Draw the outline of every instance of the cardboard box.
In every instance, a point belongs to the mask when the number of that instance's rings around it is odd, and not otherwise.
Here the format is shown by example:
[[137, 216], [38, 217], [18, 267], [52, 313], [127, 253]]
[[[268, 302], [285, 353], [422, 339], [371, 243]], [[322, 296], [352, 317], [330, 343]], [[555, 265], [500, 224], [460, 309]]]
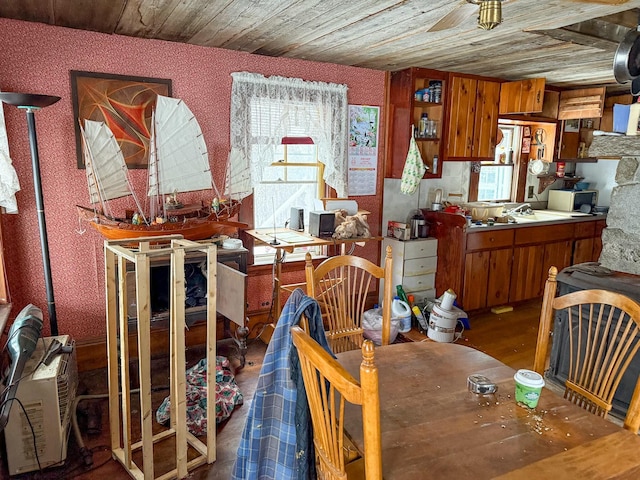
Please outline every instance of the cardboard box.
[[394, 221], [388, 221], [388, 227], [387, 236], [401, 240], [410, 240], [410, 227], [407, 223]]
[[619, 133], [626, 133], [628, 125], [629, 119], [630, 109], [630, 105], [614, 104], [613, 107], [613, 131]]

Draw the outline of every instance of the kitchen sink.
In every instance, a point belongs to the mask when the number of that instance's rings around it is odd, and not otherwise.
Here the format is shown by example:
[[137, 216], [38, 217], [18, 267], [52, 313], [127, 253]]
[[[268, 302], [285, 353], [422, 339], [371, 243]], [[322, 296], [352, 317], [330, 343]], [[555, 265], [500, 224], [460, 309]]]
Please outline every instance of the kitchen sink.
[[515, 215], [513, 218], [515, 219], [516, 223], [527, 223], [549, 221], [554, 221], [571, 218], [574, 216], [573, 212], [562, 212], [554, 211], [538, 210], [534, 210], [532, 214]]

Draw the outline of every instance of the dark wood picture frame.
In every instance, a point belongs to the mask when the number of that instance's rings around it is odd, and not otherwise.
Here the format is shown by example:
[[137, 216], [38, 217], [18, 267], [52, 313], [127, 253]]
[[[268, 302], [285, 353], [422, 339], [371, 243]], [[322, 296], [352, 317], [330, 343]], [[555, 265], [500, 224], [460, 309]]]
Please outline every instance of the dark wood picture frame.
[[80, 123], [87, 119], [105, 122], [111, 129], [121, 148], [128, 168], [132, 169], [147, 168], [152, 113], [157, 95], [172, 96], [172, 80], [166, 79], [140, 77], [72, 70], [70, 73], [75, 124], [77, 160], [77, 168], [85, 168]]

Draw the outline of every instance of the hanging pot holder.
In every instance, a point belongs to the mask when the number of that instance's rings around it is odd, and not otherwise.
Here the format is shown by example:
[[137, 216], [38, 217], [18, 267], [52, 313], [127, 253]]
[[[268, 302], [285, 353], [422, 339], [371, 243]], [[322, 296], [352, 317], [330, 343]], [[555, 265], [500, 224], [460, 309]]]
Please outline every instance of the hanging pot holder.
[[412, 126], [411, 136], [409, 148], [402, 174], [400, 189], [403, 194], [410, 195], [414, 193], [418, 188], [421, 180], [427, 168], [424, 164], [418, 147], [414, 137], [414, 126]]

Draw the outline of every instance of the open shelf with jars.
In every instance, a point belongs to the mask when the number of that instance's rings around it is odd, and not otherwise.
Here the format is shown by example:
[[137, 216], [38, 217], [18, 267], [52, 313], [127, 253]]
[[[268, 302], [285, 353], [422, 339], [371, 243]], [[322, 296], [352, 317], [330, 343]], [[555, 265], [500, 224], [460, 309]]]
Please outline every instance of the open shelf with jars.
[[387, 145], [388, 149], [385, 178], [401, 178], [412, 135], [420, 152], [423, 162], [428, 168], [424, 178], [441, 178], [442, 162], [444, 109], [446, 94], [447, 73], [434, 70], [415, 67], [391, 73], [390, 92], [390, 125]]

